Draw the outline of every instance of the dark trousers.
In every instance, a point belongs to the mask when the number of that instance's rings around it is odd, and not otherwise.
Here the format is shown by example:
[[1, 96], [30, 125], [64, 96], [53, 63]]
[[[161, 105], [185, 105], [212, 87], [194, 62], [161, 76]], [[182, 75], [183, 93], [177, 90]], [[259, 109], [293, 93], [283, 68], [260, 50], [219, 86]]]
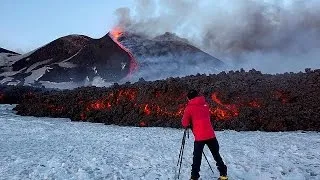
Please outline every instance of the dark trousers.
[[218, 142], [216, 138], [211, 139], [202, 141], [195, 141], [194, 144], [193, 160], [191, 176], [193, 179], [197, 179], [201, 176], [199, 174], [201, 163], [203, 150], [205, 145], [207, 145], [209, 148], [216, 162], [217, 169], [219, 170], [220, 174], [220, 176], [226, 176], [227, 174], [227, 167], [224, 163], [219, 153], [219, 146]]

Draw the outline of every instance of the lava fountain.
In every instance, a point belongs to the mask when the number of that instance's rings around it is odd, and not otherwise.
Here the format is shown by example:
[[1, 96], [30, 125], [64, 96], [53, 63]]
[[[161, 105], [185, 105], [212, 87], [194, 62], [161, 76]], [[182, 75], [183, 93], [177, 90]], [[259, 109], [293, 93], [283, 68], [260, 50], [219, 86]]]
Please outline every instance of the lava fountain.
[[138, 64], [133, 55], [130, 51], [119, 42], [119, 38], [123, 35], [123, 29], [119, 27], [114, 27], [109, 33], [109, 35], [114, 42], [125, 51], [126, 51], [130, 58], [130, 63], [128, 76], [127, 74], [126, 78], [131, 78], [133, 73], [138, 70]]

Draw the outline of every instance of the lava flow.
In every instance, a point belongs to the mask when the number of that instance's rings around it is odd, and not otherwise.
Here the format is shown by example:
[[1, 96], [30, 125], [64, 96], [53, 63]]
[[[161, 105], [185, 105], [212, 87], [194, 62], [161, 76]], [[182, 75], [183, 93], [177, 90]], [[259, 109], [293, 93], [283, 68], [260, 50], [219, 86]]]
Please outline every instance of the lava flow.
[[[320, 70], [311, 72], [284, 75], [264, 75], [256, 71], [244, 72], [232, 72], [206, 76], [201, 75], [189, 76], [181, 78], [171, 78], [164, 80], [131, 84], [127, 83], [122, 85], [115, 84], [109, 88], [87, 87], [65, 91], [43, 90], [35, 90], [26, 95], [30, 89], [18, 89], [22, 87], [4, 87], [7, 89], [0, 89], [0, 103], [16, 103], [15, 111], [20, 115], [54, 117], [69, 118], [74, 121], [84, 121], [127, 126], [170, 127], [181, 128], [181, 120], [185, 108], [188, 103], [186, 96], [188, 89], [197, 88], [201, 94], [205, 96], [211, 112], [210, 116], [216, 129], [223, 130], [223, 129], [259, 131], [293, 131], [297, 130], [310, 131], [320, 131], [319, 114], [320, 91], [319, 80]], [[216, 82], [225, 82], [233, 84], [222, 85]]]
[[218, 120], [226, 120], [235, 117], [239, 115], [239, 110], [237, 106], [238, 105], [232, 104], [226, 104], [222, 103], [220, 99], [217, 97], [217, 93], [215, 91], [213, 94], [212, 92], [211, 98], [218, 106], [215, 108], [211, 108], [210, 111], [213, 116], [217, 117]]
[[128, 78], [132, 77], [132, 75], [138, 68], [138, 64], [134, 57], [132, 53], [118, 41], [119, 39], [123, 34], [123, 29], [119, 27], [115, 27], [110, 31], [109, 35], [117, 45], [123, 49], [125, 51], [126, 51], [130, 58], [129, 74], [128, 72], [127, 78]]
[[[160, 92], [155, 92], [155, 96], [159, 101], [159, 103], [154, 102], [139, 102], [137, 98], [138, 96], [138, 90], [133, 88], [129, 88], [127, 89], [120, 89], [111, 93], [107, 93], [104, 97], [86, 103], [85, 110], [81, 114], [81, 118], [83, 121], [86, 117], [86, 114], [91, 111], [96, 111], [105, 110], [109, 111], [113, 109], [116, 109], [124, 103], [131, 102], [131, 108], [139, 109], [140, 112], [143, 112], [144, 116], [161, 116], [181, 118], [187, 103], [183, 101], [185, 94], [183, 94], [175, 98], [171, 97], [166, 97]], [[214, 119], [219, 120], [228, 120], [238, 116], [239, 114], [239, 106], [246, 106], [256, 108], [260, 108], [261, 106], [260, 102], [256, 99], [247, 103], [239, 103], [229, 104], [223, 103], [221, 99], [218, 98], [218, 93], [214, 91], [211, 95], [211, 99], [216, 104], [210, 108], [210, 112]], [[182, 102], [173, 109], [168, 107], [167, 105], [168, 102]], [[160, 103], [163, 101], [167, 103]]]
[[[173, 109], [167, 109], [166, 104], [158, 104], [154, 102], [142, 102], [140, 103], [137, 101], [138, 91], [137, 89], [133, 89], [127, 88], [129, 89], [120, 89], [114, 92], [108, 93], [104, 96], [98, 99], [87, 102], [84, 109], [80, 115], [81, 120], [87, 119], [87, 114], [92, 111], [109, 111], [113, 109], [116, 109], [124, 103], [132, 102], [130, 104], [131, 108], [139, 109], [139, 111], [143, 112], [145, 116], [159, 116], [178, 117], [182, 117], [186, 104], [186, 103], [179, 104], [177, 108]], [[168, 101], [180, 101], [183, 96], [175, 98], [177, 99], [173, 99], [166, 97], [162, 96], [161, 93], [157, 93], [158, 98], [165, 99]], [[85, 103], [82, 101], [77, 104], [81, 105]], [[142, 125], [146, 127], [146, 124]]]

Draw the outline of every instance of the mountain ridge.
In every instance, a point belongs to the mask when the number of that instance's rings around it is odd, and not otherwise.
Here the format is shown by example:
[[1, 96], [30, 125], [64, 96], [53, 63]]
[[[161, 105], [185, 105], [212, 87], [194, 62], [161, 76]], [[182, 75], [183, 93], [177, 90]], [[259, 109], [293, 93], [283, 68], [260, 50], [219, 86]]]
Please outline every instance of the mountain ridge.
[[[161, 79], [174, 76], [180, 76], [199, 73], [218, 72], [217, 68], [223, 66], [223, 62], [216, 58], [191, 45], [187, 40], [168, 32], [164, 34], [153, 38], [149, 38], [129, 32], [122, 32], [118, 35], [111, 31], [102, 37], [95, 39], [82, 35], [69, 35], [58, 38], [35, 50], [25, 54], [6, 59], [7, 62], [0, 66], [0, 84], [20, 85], [43, 86], [50, 88], [72, 88], [89, 85], [100, 86], [105, 86], [111, 83], [116, 82], [137, 81], [140, 77], [148, 80]], [[204, 69], [210, 67], [210, 71], [203, 71]]]

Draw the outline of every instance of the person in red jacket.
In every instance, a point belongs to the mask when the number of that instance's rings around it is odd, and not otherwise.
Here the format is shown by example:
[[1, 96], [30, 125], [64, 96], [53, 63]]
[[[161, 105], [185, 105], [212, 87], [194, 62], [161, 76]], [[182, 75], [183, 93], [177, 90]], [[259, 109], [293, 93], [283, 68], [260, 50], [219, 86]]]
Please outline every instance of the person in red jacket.
[[187, 95], [188, 101], [187, 107], [185, 109], [184, 114], [182, 120], [182, 126], [185, 128], [191, 127], [193, 133], [195, 138], [194, 145], [193, 157], [193, 161], [191, 175], [191, 179], [196, 180], [200, 177], [199, 173], [200, 169], [203, 150], [205, 145], [208, 146], [216, 162], [216, 166], [220, 173], [220, 177], [219, 180], [228, 180], [227, 173], [227, 167], [224, 163], [219, 153], [219, 145], [215, 135], [215, 133], [210, 120], [210, 115], [209, 106], [206, 102], [204, 96], [199, 96], [197, 90], [190, 90]]

